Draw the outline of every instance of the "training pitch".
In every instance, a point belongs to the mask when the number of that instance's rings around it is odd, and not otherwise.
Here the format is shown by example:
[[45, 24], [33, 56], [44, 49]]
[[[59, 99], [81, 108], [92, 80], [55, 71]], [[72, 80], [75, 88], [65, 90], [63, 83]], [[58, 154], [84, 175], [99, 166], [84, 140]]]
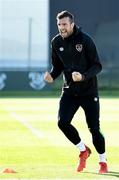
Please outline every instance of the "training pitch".
[[[101, 129], [105, 136], [106, 141], [106, 145], [107, 157], [109, 169], [109, 173], [105, 175], [100, 175], [97, 173], [99, 168], [98, 156], [92, 144], [91, 135], [88, 130], [85, 120], [84, 114], [82, 109], [80, 108], [74, 117], [72, 123], [76, 126], [83, 141], [91, 148], [92, 154], [87, 161], [87, 168], [81, 173], [76, 173], [76, 167], [79, 153], [75, 146], [69, 142], [58, 128], [57, 125], [57, 115], [59, 99], [57, 98], [1, 98], [0, 101], [0, 179], [13, 180], [35, 180], [37, 179], [44, 180], [48, 179], [53, 180], [76, 180], [74, 179], [82, 180], [86, 179], [97, 180], [118, 179], [119, 177], [119, 109], [119, 98], [100, 98], [101, 110], [101, 114], [100, 118], [101, 122]], [[7, 168], [11, 168], [17, 172], [15, 173], [2, 173]]]

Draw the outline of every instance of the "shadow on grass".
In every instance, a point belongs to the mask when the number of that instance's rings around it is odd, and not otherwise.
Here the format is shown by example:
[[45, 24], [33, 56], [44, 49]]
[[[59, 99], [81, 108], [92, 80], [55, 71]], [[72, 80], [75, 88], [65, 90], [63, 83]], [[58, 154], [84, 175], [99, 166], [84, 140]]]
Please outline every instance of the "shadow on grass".
[[94, 174], [104, 176], [108, 176], [115, 177], [119, 178], [119, 172], [109, 171], [108, 173], [102, 174], [95, 173], [91, 172], [82, 172], [85, 173]]

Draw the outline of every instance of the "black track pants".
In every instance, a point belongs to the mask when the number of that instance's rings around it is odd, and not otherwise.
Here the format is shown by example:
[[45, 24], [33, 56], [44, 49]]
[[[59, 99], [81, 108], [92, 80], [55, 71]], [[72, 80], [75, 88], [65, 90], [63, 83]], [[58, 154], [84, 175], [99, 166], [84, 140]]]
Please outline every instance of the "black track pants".
[[65, 135], [74, 145], [78, 144], [81, 140], [81, 139], [78, 132], [75, 127], [71, 124], [72, 119], [74, 115], [80, 106], [82, 107], [85, 113], [86, 119], [87, 124], [90, 131], [92, 135], [92, 140], [97, 152], [101, 154], [105, 152], [105, 140], [103, 136], [100, 131], [99, 114], [99, 98], [94, 96], [88, 96], [82, 97], [76, 96], [72, 96], [65, 93], [63, 93], [60, 100], [58, 116], [58, 126]]

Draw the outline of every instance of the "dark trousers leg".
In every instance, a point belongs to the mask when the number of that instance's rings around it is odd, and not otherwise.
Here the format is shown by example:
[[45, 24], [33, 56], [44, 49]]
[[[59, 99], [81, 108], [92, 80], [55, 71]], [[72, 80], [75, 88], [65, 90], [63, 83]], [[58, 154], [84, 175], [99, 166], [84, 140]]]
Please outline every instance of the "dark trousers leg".
[[100, 129], [99, 112], [99, 98], [97, 97], [86, 97], [88, 98], [84, 98], [84, 100], [82, 102], [82, 106], [85, 112], [87, 124], [88, 124], [88, 127], [92, 135], [92, 137], [93, 143], [97, 151], [97, 152], [101, 154], [105, 152], [105, 141], [104, 137], [101, 132]]
[[58, 126], [60, 129], [65, 135], [74, 145], [78, 144], [81, 140], [78, 133], [76, 129], [71, 123], [71, 121], [74, 115], [79, 107], [79, 106], [74, 97], [68, 95], [64, 93], [61, 98], [59, 106], [58, 119]]

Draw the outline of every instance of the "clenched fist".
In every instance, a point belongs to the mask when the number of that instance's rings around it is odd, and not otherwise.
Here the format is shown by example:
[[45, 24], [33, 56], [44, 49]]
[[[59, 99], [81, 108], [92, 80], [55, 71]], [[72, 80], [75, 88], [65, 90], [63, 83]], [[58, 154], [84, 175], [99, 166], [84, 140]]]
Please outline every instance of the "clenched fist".
[[73, 72], [72, 74], [72, 78], [74, 82], [77, 82], [82, 81], [83, 77], [82, 74], [81, 74], [78, 72]]
[[49, 83], [52, 83], [53, 81], [53, 79], [49, 72], [46, 71], [44, 75], [44, 80]]

